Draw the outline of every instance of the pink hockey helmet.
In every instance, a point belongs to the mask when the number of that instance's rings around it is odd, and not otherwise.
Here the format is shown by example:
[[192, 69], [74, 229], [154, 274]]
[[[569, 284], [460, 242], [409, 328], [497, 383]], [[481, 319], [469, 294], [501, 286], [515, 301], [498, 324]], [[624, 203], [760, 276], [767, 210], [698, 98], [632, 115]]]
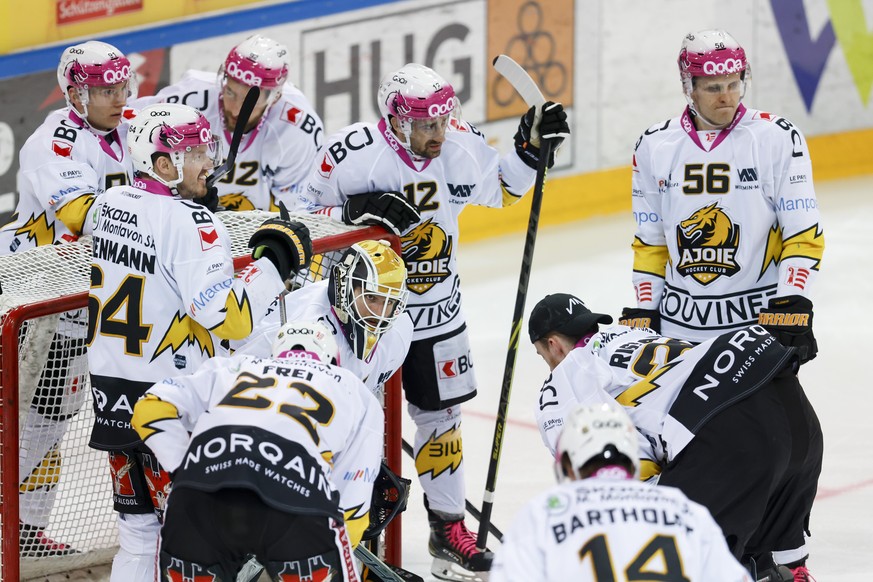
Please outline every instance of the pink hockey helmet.
[[434, 71], [423, 65], [411, 63], [386, 76], [381, 83], [378, 92], [378, 103], [380, 112], [387, 122], [388, 115], [398, 117], [400, 121], [441, 117], [452, 113], [456, 106], [456, 99], [453, 87]]
[[699, 32], [689, 33], [683, 40], [678, 59], [678, 65], [685, 95], [690, 105], [694, 107], [691, 98], [694, 77], [727, 75], [739, 72], [744, 81], [743, 94], [745, 91], [745, 85], [750, 79], [751, 70], [744, 50], [730, 34], [722, 30], [705, 30]]
[[83, 116], [87, 118], [87, 106], [89, 102], [89, 89], [95, 87], [105, 87], [127, 82], [128, 98], [135, 98], [137, 93], [136, 75], [128, 59], [115, 47], [106, 43], [93, 40], [68, 47], [62, 54], [57, 71], [57, 79], [68, 105], [72, 107], [69, 91], [70, 86], [77, 92], [79, 100], [84, 108]]
[[225, 60], [223, 67], [223, 72], [226, 77], [233, 79], [247, 86], [256, 86], [263, 90], [269, 90], [280, 88], [287, 78], [289, 70], [287, 62], [288, 50], [284, 45], [256, 33], [232, 49]]
[[[127, 137], [127, 143], [135, 171], [146, 174], [169, 186], [179, 183], [182, 179], [185, 154], [199, 146], [207, 146], [207, 153], [214, 165], [220, 158], [220, 143], [213, 135], [208, 120], [198, 111], [186, 105], [171, 103], [160, 103], [145, 108], [139, 112], [130, 125]], [[153, 153], [163, 153], [169, 156], [178, 172], [178, 179], [167, 181], [158, 176], [154, 169], [152, 157]]]

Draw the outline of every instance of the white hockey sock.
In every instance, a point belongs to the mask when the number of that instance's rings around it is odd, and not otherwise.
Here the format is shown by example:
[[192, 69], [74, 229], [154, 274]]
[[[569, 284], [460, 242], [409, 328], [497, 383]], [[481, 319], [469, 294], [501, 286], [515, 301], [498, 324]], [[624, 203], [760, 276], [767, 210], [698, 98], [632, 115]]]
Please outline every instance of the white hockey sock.
[[461, 410], [459, 405], [438, 411], [424, 411], [409, 403], [408, 408], [410, 415], [417, 427], [414, 443], [414, 455], [416, 468], [422, 488], [426, 495], [431, 510], [445, 517], [463, 518], [465, 511], [465, 490], [463, 456], [461, 433]]
[[113, 560], [110, 578], [110, 582], [152, 582], [156, 579], [160, 540], [160, 525], [157, 518], [153, 513], [147, 514], [118, 514], [119, 543], [120, 548]]

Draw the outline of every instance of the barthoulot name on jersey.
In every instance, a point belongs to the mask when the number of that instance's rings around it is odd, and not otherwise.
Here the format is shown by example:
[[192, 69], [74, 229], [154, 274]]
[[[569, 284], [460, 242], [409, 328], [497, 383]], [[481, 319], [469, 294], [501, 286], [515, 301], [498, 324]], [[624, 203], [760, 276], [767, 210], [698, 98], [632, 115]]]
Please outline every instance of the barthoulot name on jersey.
[[581, 484], [572, 494], [561, 490], [547, 498], [547, 510], [549, 527], [556, 543], [561, 543], [580, 529], [595, 528], [619, 524], [633, 524], [637, 523], [679, 528], [689, 533], [694, 530], [689, 524], [694, 521], [688, 503], [675, 497], [663, 496], [655, 487], [643, 488], [632, 486], [623, 486], [611, 480], [603, 485]]

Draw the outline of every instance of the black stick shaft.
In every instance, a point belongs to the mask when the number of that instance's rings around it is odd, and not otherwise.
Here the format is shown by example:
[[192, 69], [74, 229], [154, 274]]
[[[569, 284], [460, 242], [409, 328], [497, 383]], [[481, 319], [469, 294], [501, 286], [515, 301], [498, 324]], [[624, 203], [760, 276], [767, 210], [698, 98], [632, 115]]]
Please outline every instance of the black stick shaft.
[[505, 430], [507, 413], [520, 337], [521, 328], [540, 215], [547, 164], [552, 152], [553, 144], [551, 140], [544, 140], [541, 147], [524, 248], [511, 330], [492, 443], [492, 450], [488, 470], [476, 547], [482, 552], [486, 547], [500, 458]]
[[212, 187], [214, 183], [224, 176], [235, 162], [235, 158], [246, 126], [256, 105], [260, 95], [260, 89], [257, 87], [250, 87], [244, 99], [237, 117], [237, 122], [232, 135], [230, 147], [227, 158], [223, 164], [207, 177], [207, 187]]

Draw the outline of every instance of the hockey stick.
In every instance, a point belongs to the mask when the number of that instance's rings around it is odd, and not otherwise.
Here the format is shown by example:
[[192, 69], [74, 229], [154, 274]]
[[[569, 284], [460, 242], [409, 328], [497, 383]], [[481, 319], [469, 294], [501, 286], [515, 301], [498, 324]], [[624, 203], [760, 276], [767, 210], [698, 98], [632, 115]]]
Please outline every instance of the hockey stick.
[[225, 162], [220, 166], [207, 178], [206, 182], [207, 188], [211, 187], [220, 179], [233, 167], [239, 146], [247, 124], [256, 105], [260, 95], [260, 89], [257, 87], [251, 87], [248, 91], [241, 106], [237, 119], [236, 125], [233, 132], [229, 151]]
[[[465, 499], [465, 505], [466, 509], [480, 524], [482, 519], [480, 510], [467, 499]], [[491, 532], [499, 541], [503, 542], [503, 534], [494, 524], [489, 522], [488, 527]], [[414, 448], [404, 439], [402, 439], [402, 450], [406, 453], [414, 460]]]
[[398, 567], [387, 564], [380, 559], [369, 550], [361, 543], [355, 548], [354, 553], [357, 558], [369, 569], [370, 574], [378, 577], [379, 582], [424, 582], [423, 578], [413, 573]]
[[[477, 548], [482, 552], [486, 547], [487, 539], [495, 494], [497, 473], [506, 425], [506, 420], [519, 341], [522, 320], [530, 274], [543, 195], [543, 189], [547, 166], [553, 147], [553, 140], [542, 140], [539, 155], [532, 201], [523, 254], [509, 343], [494, 432], [482, 508], [482, 513], [477, 539]], [[541, 106], [545, 101], [544, 97], [525, 70], [509, 57], [501, 54], [492, 62], [495, 68], [516, 90], [529, 106]]]

